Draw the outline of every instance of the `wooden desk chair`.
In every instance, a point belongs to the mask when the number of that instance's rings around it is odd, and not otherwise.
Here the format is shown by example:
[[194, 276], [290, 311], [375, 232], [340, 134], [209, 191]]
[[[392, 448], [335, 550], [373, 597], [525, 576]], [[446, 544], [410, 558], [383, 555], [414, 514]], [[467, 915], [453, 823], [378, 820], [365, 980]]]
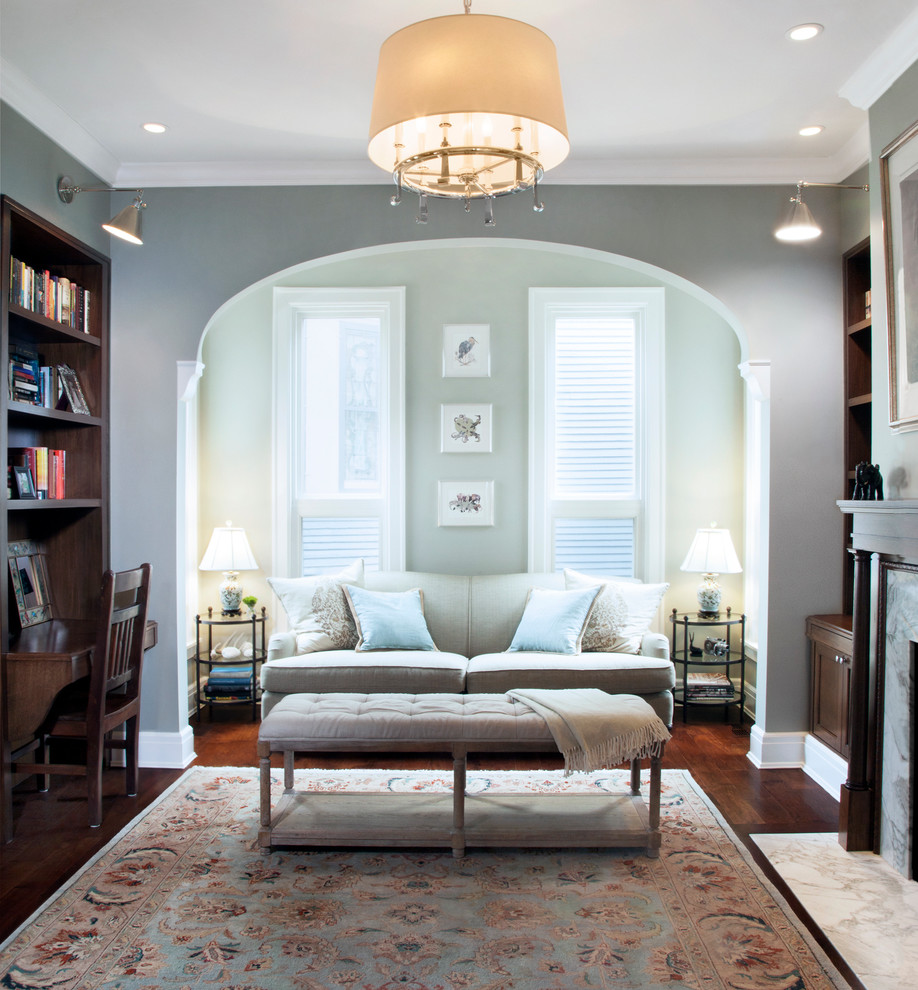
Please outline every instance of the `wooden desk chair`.
[[[104, 750], [118, 748], [126, 751], [126, 793], [132, 797], [137, 791], [140, 696], [144, 641], [147, 618], [151, 565], [146, 563], [135, 569], [121, 572], [106, 571], [103, 578], [99, 620], [90, 674], [61, 691], [29, 749], [37, 749], [41, 763], [14, 762], [11, 772], [44, 775], [47, 790], [47, 775], [83, 775], [87, 777], [89, 821], [90, 827], [99, 827], [102, 819], [102, 771]], [[85, 763], [49, 763], [49, 743], [54, 741], [83, 741], [86, 745]], [[109, 734], [121, 725], [126, 726], [125, 739], [112, 739]]]

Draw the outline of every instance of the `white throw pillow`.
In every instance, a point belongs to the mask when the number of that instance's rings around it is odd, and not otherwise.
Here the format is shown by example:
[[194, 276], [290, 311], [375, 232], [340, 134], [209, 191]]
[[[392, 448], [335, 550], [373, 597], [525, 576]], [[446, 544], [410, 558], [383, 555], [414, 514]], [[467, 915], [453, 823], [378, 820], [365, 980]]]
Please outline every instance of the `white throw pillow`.
[[566, 589], [573, 589], [605, 585], [604, 590], [598, 595], [584, 632], [581, 648], [584, 652], [617, 652], [639, 654], [644, 633], [648, 632], [663, 598], [669, 587], [668, 583], [646, 584], [622, 578], [586, 575], [566, 568], [563, 573]]
[[306, 653], [335, 649], [354, 649], [359, 637], [342, 586], [347, 583], [363, 587], [364, 580], [364, 561], [359, 559], [339, 573], [299, 578], [268, 577], [268, 582], [280, 600], [288, 617], [291, 629], [296, 633], [297, 653]]

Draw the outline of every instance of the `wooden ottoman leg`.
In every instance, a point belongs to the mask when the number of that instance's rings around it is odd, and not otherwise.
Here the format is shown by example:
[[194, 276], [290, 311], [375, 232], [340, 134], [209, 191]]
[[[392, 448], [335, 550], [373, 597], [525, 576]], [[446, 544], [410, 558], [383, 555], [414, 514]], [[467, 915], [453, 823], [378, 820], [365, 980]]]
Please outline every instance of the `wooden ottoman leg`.
[[284, 777], [284, 787], [286, 792], [292, 791], [294, 787], [294, 763], [295, 753], [291, 750], [285, 750], [283, 755]]
[[631, 772], [631, 791], [632, 795], [638, 795], [640, 792], [640, 772], [641, 768], [639, 759], [632, 759], [630, 764]]
[[466, 781], [467, 756], [464, 751], [460, 754], [454, 752], [453, 769], [453, 815], [452, 846], [454, 858], [461, 858], [465, 851], [464, 808]]
[[270, 752], [260, 754], [260, 825], [258, 837], [258, 843], [264, 854], [269, 854], [271, 850], [271, 807]]
[[651, 858], [658, 857], [661, 843], [660, 820], [661, 776], [662, 754], [651, 758], [650, 765], [649, 812], [649, 823], [650, 833], [648, 838], [647, 855]]

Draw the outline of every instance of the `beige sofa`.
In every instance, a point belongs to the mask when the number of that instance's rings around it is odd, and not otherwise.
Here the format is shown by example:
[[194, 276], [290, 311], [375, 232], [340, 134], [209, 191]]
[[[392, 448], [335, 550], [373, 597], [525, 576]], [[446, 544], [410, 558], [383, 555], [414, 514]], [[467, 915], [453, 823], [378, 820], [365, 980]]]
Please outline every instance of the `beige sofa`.
[[416, 588], [422, 589], [424, 614], [437, 650], [390, 650], [367, 652], [333, 649], [298, 654], [296, 631], [274, 633], [269, 640], [268, 659], [261, 667], [262, 715], [266, 715], [284, 696], [295, 693], [496, 693], [518, 688], [549, 688], [592, 687], [615, 693], [635, 694], [645, 699], [668, 726], [672, 724], [674, 675], [666, 635], [647, 631], [632, 638], [632, 647], [639, 645], [639, 652], [584, 652], [574, 655], [534, 652], [506, 652], [524, 612], [530, 587], [564, 590], [566, 581], [562, 574], [511, 574], [466, 576], [419, 572], [367, 572], [362, 585], [372, 591], [398, 592]]

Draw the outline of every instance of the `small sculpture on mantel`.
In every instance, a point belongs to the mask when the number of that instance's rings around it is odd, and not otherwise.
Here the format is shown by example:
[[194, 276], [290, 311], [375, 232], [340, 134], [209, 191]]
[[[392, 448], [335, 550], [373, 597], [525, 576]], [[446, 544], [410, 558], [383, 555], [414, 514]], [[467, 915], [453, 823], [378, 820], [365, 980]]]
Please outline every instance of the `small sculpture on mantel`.
[[855, 468], [855, 485], [852, 500], [883, 500], [883, 481], [879, 466], [863, 461], [857, 464]]

